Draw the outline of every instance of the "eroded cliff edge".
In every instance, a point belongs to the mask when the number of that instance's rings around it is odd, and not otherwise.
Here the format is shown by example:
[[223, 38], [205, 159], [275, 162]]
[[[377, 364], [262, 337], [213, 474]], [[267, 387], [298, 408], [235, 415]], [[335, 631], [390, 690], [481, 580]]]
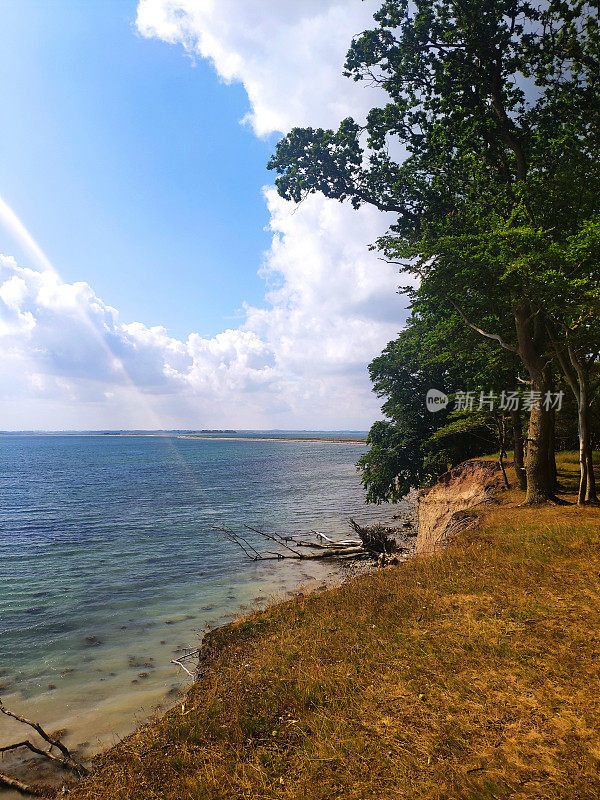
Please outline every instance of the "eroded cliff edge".
[[477, 515], [474, 509], [480, 504], [493, 501], [494, 497], [503, 489], [503, 480], [501, 471], [497, 462], [475, 459], [464, 462], [442, 476], [437, 484], [429, 489], [421, 490], [418, 496], [417, 515], [418, 525], [417, 530], [416, 553], [431, 552], [445, 544], [452, 535], [475, 524]]

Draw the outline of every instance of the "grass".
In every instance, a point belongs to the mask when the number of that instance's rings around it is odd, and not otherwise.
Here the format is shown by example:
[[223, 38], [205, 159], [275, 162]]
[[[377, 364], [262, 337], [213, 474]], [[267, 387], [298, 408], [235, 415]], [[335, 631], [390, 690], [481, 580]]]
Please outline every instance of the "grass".
[[[369, 574], [333, 590], [293, 599], [215, 632], [213, 643], [216, 653], [206, 673], [180, 705], [98, 759], [96, 774], [69, 794], [70, 800], [213, 800], [229, 798], [301, 798], [315, 800], [382, 798], [482, 800], [502, 798], [591, 798], [600, 796], [600, 697], [598, 691], [598, 659], [600, 652], [600, 510], [567, 506], [538, 509], [516, 508], [522, 494], [514, 489], [504, 494], [501, 505], [486, 509], [480, 529], [466, 533], [442, 553]], [[569, 454], [560, 459], [560, 480], [572, 491], [577, 485], [577, 457]]]

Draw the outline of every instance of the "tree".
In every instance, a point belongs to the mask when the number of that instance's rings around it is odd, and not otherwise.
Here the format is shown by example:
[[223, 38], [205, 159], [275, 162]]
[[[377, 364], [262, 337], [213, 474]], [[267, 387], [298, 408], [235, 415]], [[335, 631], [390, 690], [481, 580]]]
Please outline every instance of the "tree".
[[[569, 279], [564, 260], [546, 265], [545, 256], [599, 217], [600, 179], [598, 115], [600, 108], [600, 34], [598, 2], [518, 2], [514, 0], [386, 0], [375, 16], [377, 26], [354, 39], [346, 60], [346, 74], [356, 80], [370, 80], [386, 92], [390, 102], [369, 112], [365, 127], [350, 119], [343, 120], [338, 131], [294, 128], [278, 145], [269, 167], [278, 171], [277, 185], [281, 196], [297, 201], [314, 191], [359, 206], [365, 202], [396, 214], [396, 222], [377, 245], [390, 259], [405, 258], [402, 269], [419, 273], [426, 291], [455, 304], [467, 325], [519, 357], [534, 391], [544, 396], [553, 389], [549, 362], [553, 353], [546, 325], [557, 287]], [[530, 414], [527, 461], [527, 503], [543, 502], [553, 496], [554, 482], [549, 464], [553, 416], [542, 404]], [[486, 329], [480, 321], [498, 306], [505, 316]], [[510, 343], [500, 334], [509, 315], [514, 333]], [[598, 263], [586, 262], [576, 279], [583, 279], [585, 268], [596, 274]], [[407, 155], [401, 163], [390, 152], [400, 149]]]
[[375, 393], [381, 398], [385, 398], [382, 409], [387, 420], [374, 423], [368, 437], [369, 451], [360, 460], [358, 464], [367, 493], [367, 502], [395, 501], [405, 496], [411, 488], [419, 486], [445, 471], [445, 466], [440, 470], [434, 464], [426, 462], [423, 444], [443, 424], [447, 413], [443, 410], [433, 415], [425, 406], [425, 396], [430, 389], [445, 390], [448, 384], [447, 365], [444, 361], [433, 363], [424, 358], [423, 343], [431, 334], [423, 321], [412, 318], [396, 340], [389, 343], [381, 355], [374, 359], [368, 367]]
[[515, 360], [502, 351], [493, 351], [475, 334], [465, 329], [458, 314], [452, 310], [445, 315], [429, 304], [415, 300], [415, 311], [404, 329], [368, 367], [375, 391], [384, 401], [382, 409], [386, 419], [373, 424], [368, 438], [369, 450], [358, 463], [369, 502], [395, 501], [405, 496], [410, 489], [430, 484], [455, 464], [466, 459], [495, 452], [505, 443], [504, 415], [499, 415], [480, 402], [475, 404], [473, 411], [461, 414], [451, 413], [451, 406], [433, 413], [426, 408], [425, 398], [431, 388], [453, 397], [457, 391], [471, 391], [478, 395], [481, 387], [486, 386], [485, 395], [515, 386]]
[[593, 460], [592, 425], [592, 404], [600, 385], [597, 366], [600, 355], [600, 285], [597, 280], [593, 283], [588, 279], [592, 270], [586, 270], [586, 277], [574, 286], [574, 276], [581, 272], [580, 265], [586, 261], [600, 262], [600, 223], [586, 226], [567, 243], [567, 253], [561, 252], [559, 256], [572, 264], [570, 280], [565, 282], [563, 292], [557, 295], [552, 315], [547, 324], [549, 336], [553, 344], [559, 364], [577, 403], [580, 467], [580, 482], [578, 504], [598, 502]]

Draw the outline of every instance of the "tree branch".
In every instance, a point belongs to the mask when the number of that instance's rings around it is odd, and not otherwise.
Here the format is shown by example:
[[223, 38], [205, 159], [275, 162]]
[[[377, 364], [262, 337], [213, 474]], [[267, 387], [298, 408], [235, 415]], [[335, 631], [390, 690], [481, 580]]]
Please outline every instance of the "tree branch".
[[[53, 761], [58, 763], [62, 766], [70, 769], [78, 775], [84, 774], [90, 772], [87, 768], [77, 762], [72, 756], [68, 748], [63, 744], [59, 738], [55, 738], [48, 734], [39, 723], [32, 721], [5, 708], [0, 699], [0, 712], [5, 715], [33, 728], [51, 747], [46, 751], [42, 750], [34, 746], [29, 740], [24, 740], [15, 746], [26, 746], [31, 750]], [[55, 756], [50, 750], [54, 747], [61, 751], [62, 757]], [[10, 745], [7, 749], [14, 749]]]
[[515, 354], [518, 354], [518, 349], [504, 341], [500, 335], [485, 331], [470, 321], [464, 312], [452, 298], [444, 293], [444, 296], [460, 315], [467, 326], [474, 330], [484, 337], [495, 341], [506, 350]]
[[23, 794], [28, 794], [33, 796], [48, 797], [48, 793], [42, 789], [25, 783], [0, 772], [0, 786], [3, 786], [8, 789], [12, 789]]

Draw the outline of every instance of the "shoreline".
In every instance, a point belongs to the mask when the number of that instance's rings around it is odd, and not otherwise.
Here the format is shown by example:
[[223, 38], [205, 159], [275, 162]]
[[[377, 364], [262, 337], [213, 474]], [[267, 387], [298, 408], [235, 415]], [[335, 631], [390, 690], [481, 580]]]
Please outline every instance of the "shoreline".
[[[113, 800], [116, 786], [121, 800], [152, 800], [168, 787], [168, 800], [196, 797], [260, 798], [403, 797], [476, 796], [580, 799], [599, 795], [600, 781], [597, 768], [600, 728], [594, 682], [589, 680], [597, 661], [598, 606], [588, 601], [597, 594], [600, 565], [598, 510], [571, 505], [522, 508], [523, 493], [514, 487], [469, 511], [478, 517], [478, 525], [452, 533], [454, 544], [386, 569], [375, 569], [326, 591], [298, 595], [213, 631], [205, 642], [199, 674], [182, 703], [95, 759], [95, 773], [67, 793], [70, 800]], [[572, 496], [577, 485], [577, 459], [568, 455], [559, 461], [559, 474]], [[439, 531], [450, 535], [447, 520], [440, 520]], [[449, 498], [433, 497], [429, 501], [443, 506]]]
[[[246, 492], [233, 497], [252, 501], [235, 507], [217, 505], [208, 495], [206, 519], [197, 517], [195, 484], [173, 503], [171, 517], [160, 509], [146, 533], [142, 516], [139, 549], [137, 543], [137, 516], [125, 527], [134, 537], [124, 537], [98, 538], [99, 545], [75, 563], [77, 570], [49, 579], [46, 595], [20, 601], [24, 609], [33, 609], [24, 626], [8, 627], [13, 640], [2, 661], [11, 669], [0, 681], [5, 707], [39, 722], [48, 732], [66, 728], [65, 744], [70, 748], [86, 747], [85, 760], [105, 750], [154, 718], [156, 706], [163, 715], [189, 685], [189, 679], [170, 660], [199, 647], [203, 633], [244, 618], [260, 609], [341, 584], [372, 567], [365, 562], [356, 567], [329, 561], [252, 563], [230, 553], [227, 542], [220, 543], [209, 525], [215, 507], [228, 524], [242, 525], [235, 516], [251, 523], [264, 502], [266, 524], [285, 531], [319, 530], [337, 539], [348, 535], [348, 515], [367, 525], [381, 523], [398, 529], [393, 513], [412, 512], [412, 502], [385, 509], [365, 506], [346, 448], [300, 448], [301, 456], [294, 455], [292, 445], [280, 448], [286, 454], [282, 463], [289, 466], [279, 483], [274, 504], [271, 484], [247, 471]], [[40, 629], [46, 637], [45, 609], [53, 609], [54, 584], [64, 586], [90, 610], [67, 620], [57, 616], [55, 635], [46, 640], [31, 632]], [[132, 597], [133, 589], [122, 589], [128, 581], [124, 563], [110, 553], [139, 553], [131, 562], [147, 570], [147, 583], [138, 584], [147, 602], [140, 604]], [[164, 553], [165, 540], [158, 538], [161, 521], [183, 520], [184, 538], [175, 541], [189, 564]], [[83, 526], [95, 531], [102, 520], [104, 492], [90, 498], [82, 492]], [[25, 733], [17, 723], [0, 718], [0, 747], [15, 742]], [[229, 489], [232, 482], [215, 471], [206, 482], [207, 490]], [[316, 485], [312, 471], [307, 479], [301, 466], [323, 462], [324, 483]], [[29, 771], [4, 758], [6, 772], [37, 783]], [[124, 442], [122, 448], [146, 464], [146, 447], [133, 449]], [[81, 439], [77, 446], [92, 459], [99, 449]], [[314, 437], [283, 437], [272, 441], [320, 441]], [[218, 454], [225, 450], [236, 455], [247, 448], [208, 448]], [[20, 565], [15, 561], [11, 574], [17, 588]], [[245, 441], [269, 441], [270, 437], [247, 436]], [[40, 447], [32, 439], [28, 452], [35, 454]], [[158, 574], [145, 564], [158, 564], [164, 572]], [[265, 445], [262, 458], [271, 459], [271, 448]], [[180, 579], [163, 576], [167, 567]], [[25, 630], [33, 647], [24, 648]], [[156, 484], [158, 491], [169, 492], [162, 482]], [[356, 440], [336, 440], [358, 447]], [[87, 521], [92, 509], [98, 516]], [[98, 613], [104, 606], [111, 614]], [[207, 448], [189, 448], [203, 453]], [[5, 602], [12, 597], [8, 587]], [[113, 511], [109, 523], [119, 515]], [[194, 503], [185, 505], [189, 495]], [[109, 436], [114, 443], [120, 436]]]
[[179, 435], [173, 438], [218, 441], [255, 441], [259, 442], [274, 441], [280, 442], [284, 441], [295, 442], [314, 442], [337, 443], [362, 444], [366, 444], [366, 439], [360, 438], [337, 438], [315, 437], [267, 436], [262, 437], [256, 436], [226, 436], [192, 435]]
[[[28, 702], [11, 704], [11, 693], [4, 696], [5, 706], [38, 722], [47, 730], [65, 730], [64, 741], [74, 754], [85, 764], [89, 765], [97, 758], [111, 751], [149, 725], [166, 715], [183, 702], [194, 685], [176, 665], [169, 661], [173, 675], [170, 689], [149, 686], [143, 696], [127, 691], [106, 696], [90, 707], [71, 709], [65, 706], [51, 718], [51, 711], [56, 709], [56, 701], [35, 702], [42, 707], [41, 716]], [[288, 574], [283, 577], [279, 589], [256, 588], [257, 595], [245, 603], [240, 602], [228, 613], [205, 625], [199, 638], [197, 649], [198, 663], [194, 673], [198, 674], [210, 642], [222, 632], [291, 601], [341, 587], [358, 576], [378, 568], [374, 561], [356, 559], [355, 561], [306, 561], [302, 566], [297, 562], [285, 561], [289, 567]], [[2, 769], [22, 781], [60, 787], [62, 775], [50, 765], [25, 751], [22, 755], [18, 753], [4, 755]], [[19, 739], [19, 724], [9, 724], [14, 735], [0, 735], [0, 745]], [[0, 800], [17, 800], [23, 796], [17, 792], [0, 787]], [[98, 720], [113, 720], [110, 726], [97, 725]], [[273, 586], [265, 573], [265, 587]], [[98, 678], [92, 685], [92, 692], [99, 687]], [[144, 640], [148, 643], [148, 634], [142, 634]], [[89, 735], [83, 734], [89, 727]]]
[[[24, 714], [42, 725], [47, 730], [56, 729], [67, 731], [62, 735], [65, 743], [82, 763], [89, 766], [136, 736], [147, 727], [166, 716], [184, 702], [211, 663], [214, 655], [212, 642], [238, 626], [248, 624], [258, 615], [271, 613], [281, 607], [305, 598], [312, 598], [331, 590], [339, 589], [364, 575], [381, 569], [375, 560], [361, 557], [346, 561], [333, 558], [328, 560], [298, 562], [294, 560], [264, 564], [266, 570], [280, 574], [284, 563], [288, 569], [279, 589], [266, 594], [258, 594], [247, 603], [238, 603], [235, 609], [215, 620], [216, 624], [207, 622], [202, 631], [197, 648], [186, 648], [197, 655], [188, 665], [195, 664], [194, 678], [190, 681], [177, 665], [170, 661], [174, 674], [171, 689], [165, 692], [157, 686], [148, 689], [143, 700], [127, 692], [114, 696], [106, 696], [92, 708], [70, 710], [56, 716], [54, 723], [19, 705], [11, 706], [10, 695], [6, 695], [6, 707]], [[37, 762], [28, 752], [20, 756], [16, 753], [3, 757], [3, 767], [13, 776], [27, 783], [46, 785], [58, 788], [62, 785], [60, 774], [43, 760]], [[396, 532], [396, 537], [408, 550], [399, 555], [401, 564], [415, 556], [416, 535], [400, 530], [393, 518], [385, 525]], [[93, 728], [94, 721], [108, 717], [121, 721], [109, 730], [96, 729], [85, 741], [76, 741], [82, 737], [73, 735], [81, 728], [82, 718]], [[18, 800], [23, 796], [17, 792], [0, 788], [0, 800]], [[416, 506], [407, 517], [415, 519]], [[13, 729], [18, 739], [19, 727]], [[1, 745], [6, 737], [0, 736]], [[55, 704], [48, 703], [49, 710]], [[147, 634], [142, 637], [147, 641]]]

